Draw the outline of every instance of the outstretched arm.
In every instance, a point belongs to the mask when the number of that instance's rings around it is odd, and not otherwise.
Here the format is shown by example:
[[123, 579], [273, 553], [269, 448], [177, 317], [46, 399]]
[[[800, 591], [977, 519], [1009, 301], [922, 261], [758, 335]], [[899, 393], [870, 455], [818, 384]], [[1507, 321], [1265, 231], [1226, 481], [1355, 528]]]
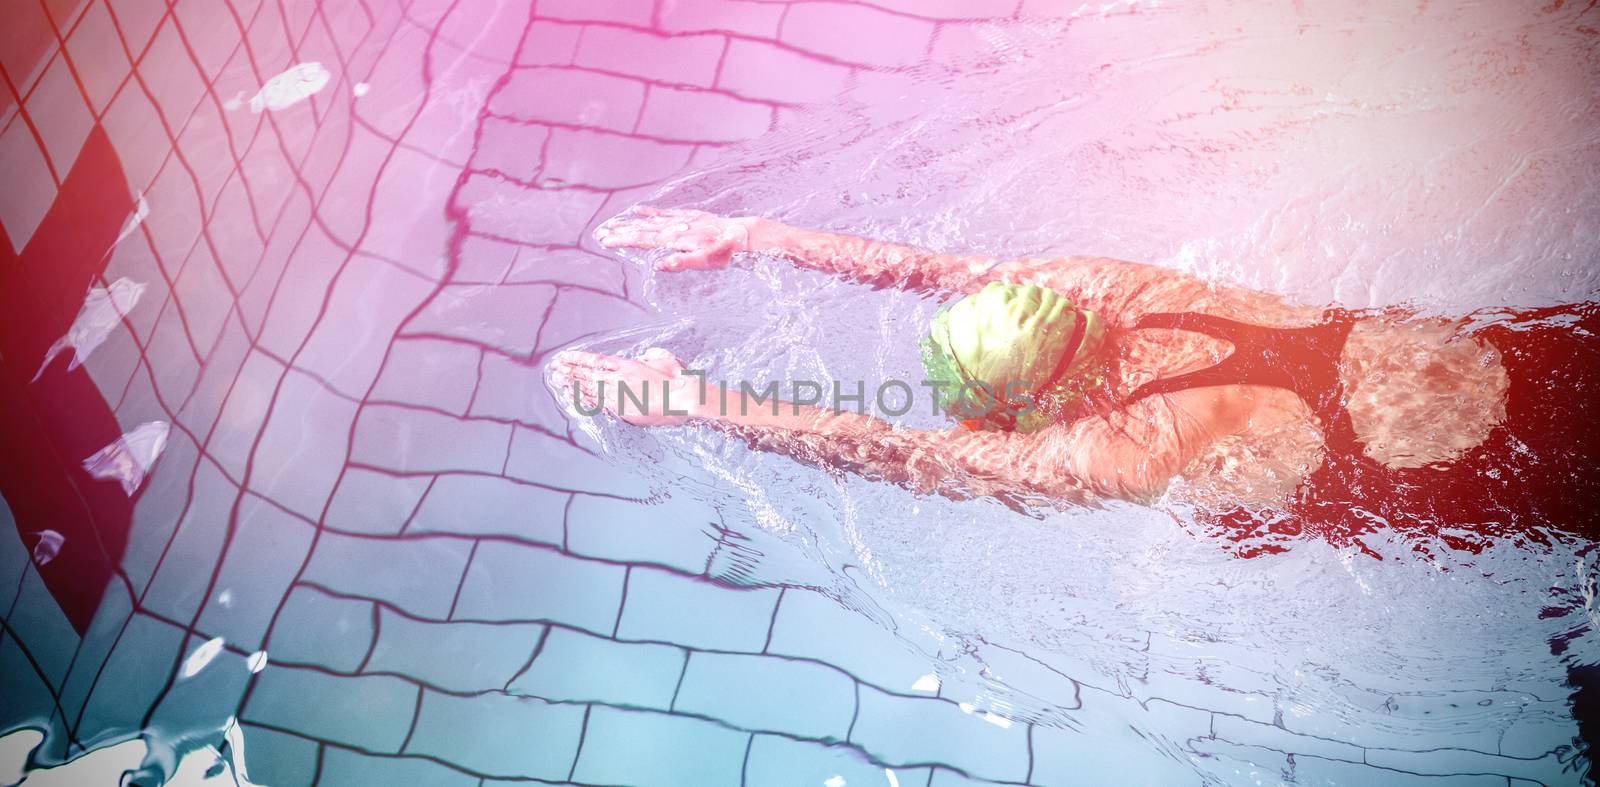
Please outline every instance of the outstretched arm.
[[761, 218], [720, 216], [700, 211], [639, 206], [630, 214], [613, 219], [597, 230], [597, 238], [604, 247], [663, 248], [677, 252], [658, 261], [657, 268], [666, 272], [726, 267], [734, 254], [749, 253], [778, 256], [794, 264], [881, 287], [892, 286], [910, 290], [959, 292], [981, 287], [980, 276], [997, 261], [986, 257], [939, 254], [914, 247], [794, 227]]
[[[1217, 437], [1241, 429], [1248, 421], [1249, 409], [1225, 389], [1209, 388], [1147, 398], [1106, 418], [1089, 418], [1030, 434], [904, 429], [859, 413], [768, 400], [754, 401], [740, 393], [706, 385], [701, 399], [701, 378], [684, 374], [682, 365], [666, 351], [651, 350], [640, 361], [580, 352], [565, 352], [555, 359], [554, 375], [564, 395], [577, 395], [587, 409], [604, 408], [637, 425], [673, 425], [697, 421], [740, 437], [756, 448], [785, 454], [805, 462], [900, 484], [921, 493], [936, 493], [959, 499], [988, 496], [1008, 501], [1031, 498], [1060, 503], [1091, 503], [1102, 498], [1149, 500], [1164, 491], [1168, 482]], [[672, 389], [673, 413], [665, 413], [658, 395], [650, 412], [629, 412], [616, 393], [619, 382], [636, 391]]]
[[1301, 325], [1316, 321], [1322, 310], [1290, 305], [1277, 296], [1226, 284], [1209, 282], [1182, 271], [1102, 257], [1073, 256], [1002, 261], [982, 256], [941, 254], [913, 247], [793, 227], [762, 218], [724, 217], [700, 211], [639, 206], [633, 213], [610, 221], [596, 232], [605, 247], [664, 248], [677, 252], [660, 260], [657, 268], [668, 271], [721, 268], [737, 253], [769, 254], [803, 267], [825, 271], [850, 280], [917, 291], [973, 293], [992, 281], [1032, 284], [1053, 288], [1116, 324], [1130, 324], [1146, 313], [1164, 311], [1200, 311], [1267, 324]]

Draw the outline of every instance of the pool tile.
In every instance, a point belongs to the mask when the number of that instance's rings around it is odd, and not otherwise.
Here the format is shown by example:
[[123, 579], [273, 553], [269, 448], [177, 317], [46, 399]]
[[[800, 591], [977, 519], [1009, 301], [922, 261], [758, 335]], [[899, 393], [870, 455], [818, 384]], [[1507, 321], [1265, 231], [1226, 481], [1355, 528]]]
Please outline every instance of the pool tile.
[[662, 565], [692, 574], [703, 573], [717, 544], [715, 533], [717, 511], [684, 495], [671, 496], [662, 501], [647, 503], [583, 494], [574, 497], [567, 517], [572, 524], [568, 534], [568, 548], [575, 554], [624, 562]]
[[356, 673], [374, 644], [374, 606], [372, 602], [332, 596], [307, 586], [297, 586], [288, 594], [266, 647], [272, 663], [306, 664], [346, 673]]
[[780, 38], [784, 43], [812, 52], [855, 64], [883, 67], [907, 66], [923, 60], [935, 27], [930, 22], [897, 15], [868, 6], [830, 2], [804, 2], [791, 5], [783, 21]]
[[[995, 782], [974, 778], [946, 768], [933, 768], [930, 776], [929, 787], [1000, 787]], [[1029, 783], [1044, 785], [1051, 783], [1038, 781]], [[1076, 784], [1068, 781], [1067, 785]]]
[[199, 62], [199, 69], [203, 75], [210, 76], [218, 73], [239, 42], [237, 35], [217, 34], [221, 31], [237, 31], [227, 5], [215, 3], [190, 1], [176, 3], [173, 10], [189, 47]]
[[653, 6], [652, 0], [616, 0], [606, 3], [595, 3], [584, 0], [546, 0], [537, 9], [540, 16], [573, 21], [600, 21], [645, 26], [650, 25]]
[[252, 351], [246, 358], [223, 405], [208, 446], [209, 453], [233, 479], [242, 479], [259, 430], [263, 425], [276, 387], [285, 368], [277, 361], [260, 351]]
[[[1189, 763], [1175, 760], [1170, 752], [1157, 748], [1131, 726], [1125, 718], [1113, 716], [1075, 717], [1088, 733], [1039, 724], [1032, 728], [1033, 784], [1071, 784], [1084, 780], [1103, 780], [1113, 776], [1127, 784], [1173, 784], [1198, 783], [1197, 769]], [[1140, 718], [1138, 726], [1148, 734], [1149, 729], [1167, 730], [1158, 723]], [[1182, 734], [1205, 737], [1209, 732], [1202, 727]]]
[[608, 636], [614, 627], [622, 597], [624, 571], [621, 567], [569, 557], [552, 550], [495, 541], [485, 541], [480, 544], [461, 587], [459, 600], [453, 618], [460, 620], [499, 621], [550, 620]]
[[382, 753], [397, 753], [410, 730], [420, 688], [413, 684], [390, 676], [332, 676], [314, 670], [270, 663], [257, 677], [257, 682], [241, 716], [241, 720], [270, 726], [308, 736]]
[[653, 183], [677, 172], [689, 161], [693, 145], [670, 143], [591, 130], [558, 128], [551, 132], [540, 174], [541, 180], [605, 189], [631, 187]]
[[248, 651], [258, 650], [270, 620], [287, 594], [290, 585], [304, 563], [315, 533], [314, 527], [253, 496], [249, 496], [241, 503], [237, 526], [227, 547], [212, 597], [206, 601], [197, 626]]
[[28, 111], [43, 140], [49, 159], [63, 179], [71, 169], [95, 121], [77, 89], [74, 78], [64, 58], [56, 57], [50, 62], [26, 103]]
[[667, 36], [625, 28], [596, 25], [587, 29], [579, 42], [574, 59], [575, 65], [600, 71], [622, 73], [660, 83], [677, 83], [709, 87], [715, 79], [719, 62], [727, 40], [724, 36], [712, 34], [686, 34]]
[[567, 421], [551, 390], [545, 383], [542, 368], [496, 353], [486, 353], [480, 369], [478, 391], [469, 414], [473, 416], [517, 421], [524, 425], [532, 425], [557, 434], [566, 434]]
[[[80, 638], [46, 587], [37, 570], [30, 569], [23, 573], [20, 584], [11, 584], [10, 588], [19, 591], [14, 603], [6, 607], [9, 616], [5, 621], [9, 629], [6, 635], [17, 637], [25, 644], [37, 668], [42, 671], [51, 688], [59, 691], [67, 676], [67, 671], [78, 647]], [[35, 673], [35, 666], [29, 666], [24, 669], [30, 675]], [[15, 642], [4, 646], [17, 650]]]
[[31, 553], [35, 544], [24, 542], [13, 513], [4, 499], [0, 497], [0, 608], [12, 609], [24, 572], [33, 572], [31, 565]]
[[1320, 787], [1337, 787], [1341, 785], [1381, 785], [1385, 787], [1438, 787], [1443, 784], [1452, 787], [1523, 787], [1504, 776], [1487, 774], [1457, 774], [1445, 779], [1436, 776], [1402, 772], [1387, 769], [1379, 770], [1367, 764], [1308, 757], [1296, 758], [1293, 772], [1296, 784]]
[[744, 98], [795, 104], [829, 100], [843, 93], [850, 83], [851, 71], [849, 67], [810, 57], [792, 48], [772, 43], [742, 39], [732, 39], [717, 86]]
[[560, 547], [563, 541], [564, 520], [569, 494], [515, 482], [501, 477], [463, 474], [443, 474], [433, 483], [408, 529], [408, 533], [453, 533], [465, 535], [495, 535]]
[[535, 355], [545, 356], [578, 340], [624, 330], [641, 320], [650, 318], [650, 313], [618, 293], [600, 292], [574, 287], [564, 288], [556, 295], [554, 308], [542, 328], [535, 349]]
[[356, 414], [356, 405], [338, 396], [304, 373], [292, 368], [285, 376], [254, 455], [250, 489], [313, 521], [320, 517], [345, 459], [350, 425]]
[[[492, 175], [496, 173], [526, 183], [532, 183], [541, 166], [540, 152], [551, 134], [548, 126], [526, 122], [519, 122], [497, 118], [488, 118], [482, 123], [478, 142], [472, 153], [470, 164], [473, 170]], [[473, 255], [467, 250], [463, 250], [458, 268], [452, 275], [458, 279], [472, 280]], [[491, 283], [500, 281], [496, 276]]]
[[140, 0], [106, 0], [115, 16], [118, 29], [126, 46], [136, 57], [145, 50], [162, 19], [164, 12]]
[[816, 592], [795, 589], [786, 592], [774, 622], [768, 653], [815, 659], [838, 666], [865, 682], [891, 690], [908, 692], [920, 677], [933, 671], [933, 660], [915, 650], [912, 645], [858, 613], [845, 609], [831, 599]]
[[726, 93], [655, 86], [649, 93], [639, 125], [639, 133], [672, 140], [692, 142], [736, 142], [763, 134], [770, 128], [773, 116], [771, 105], [739, 99]]
[[312, 787], [316, 779], [318, 744], [310, 739], [242, 722], [240, 726], [245, 746], [244, 761], [247, 775], [253, 783], [275, 787]]
[[54, 703], [50, 689], [30, 664], [22, 649], [13, 642], [0, 643], [0, 696], [5, 697], [7, 720], [48, 719], [54, 711]]
[[781, 733], [806, 738], [843, 741], [849, 732], [856, 705], [855, 682], [839, 671], [811, 662], [790, 661], [774, 656], [725, 654], [700, 652], [691, 653], [674, 710], [708, 716], [742, 728]]
[[518, 425], [515, 429], [505, 473], [511, 477], [573, 491], [588, 492], [640, 499], [647, 497], [651, 491], [638, 473], [613, 463], [631, 460], [596, 455], [579, 449], [562, 439]]
[[1224, 714], [1216, 714], [1213, 720], [1214, 733], [1216, 737], [1238, 744], [1263, 746], [1293, 754], [1305, 754], [1323, 758], [1362, 762], [1364, 749], [1356, 745], [1336, 739], [1297, 734], [1278, 726], [1254, 722]]
[[242, 177], [236, 174], [223, 186], [212, 215], [233, 215], [242, 217], [238, 222], [213, 222], [208, 226], [210, 243], [215, 249], [215, 256], [221, 269], [233, 287], [241, 289], [258, 268], [266, 245], [256, 231], [256, 224], [250, 217], [249, 191]]
[[148, 49], [138, 59], [137, 69], [144, 84], [150, 91], [168, 128], [175, 134], [186, 123], [201, 100], [205, 87], [203, 77], [189, 59], [174, 22], [169, 18], [158, 27]]
[[1027, 724], [1014, 723], [1008, 729], [986, 721], [981, 713], [964, 713], [953, 703], [935, 699], [894, 696], [864, 685], [860, 690], [860, 708], [849, 740], [889, 764], [911, 766], [932, 763], [944, 763], [978, 777], [1002, 781], [1022, 781], [1028, 776], [1030, 764]]
[[439, 290], [407, 326], [408, 331], [443, 336], [488, 346], [512, 355], [526, 355], [534, 349], [540, 327], [538, 316], [545, 313], [556, 293], [555, 287], [535, 284], [526, 285], [487, 287], [479, 285], [449, 285]]
[[371, 538], [324, 532], [318, 541], [304, 575], [305, 580], [341, 593], [385, 601], [411, 614], [426, 618], [443, 619], [449, 614], [451, 602], [472, 549], [472, 542], [461, 539], [425, 537], [398, 539]]
[[821, 787], [833, 779], [842, 779], [844, 785], [868, 785], [872, 787], [890, 784], [887, 771], [892, 771], [898, 787], [926, 787], [932, 774], [928, 768], [887, 768], [869, 762], [860, 751], [848, 746], [838, 745], [831, 746], [795, 740], [777, 735], [757, 734], [753, 738], [745, 775], [745, 785], [805, 785], [809, 787]]
[[[110, 106], [102, 115], [101, 122], [113, 147], [117, 152], [132, 194], [143, 194], [149, 189], [166, 154], [171, 148], [171, 140], [165, 135], [151, 100], [134, 84], [131, 88], [126, 85], [114, 95]], [[15, 158], [8, 155], [6, 160], [19, 167], [26, 159]], [[7, 227], [15, 244], [20, 237], [12, 231], [8, 220]], [[12, 170], [20, 175], [27, 175], [26, 170]]]
[[191, 343], [192, 334], [188, 333], [180, 315], [170, 307], [160, 318], [155, 326], [146, 353], [150, 361], [155, 385], [163, 402], [182, 402], [186, 400], [199, 376], [200, 365], [193, 354], [197, 351]]
[[14, 122], [0, 132], [0, 158], [7, 162], [9, 187], [0, 191], [0, 222], [15, 251], [19, 252], [25, 247], [54, 201], [56, 188], [43, 152], [32, 137], [24, 123]]
[[318, 787], [367, 787], [371, 785], [404, 785], [408, 787], [477, 787], [479, 778], [430, 760], [414, 757], [373, 756], [346, 749], [329, 748], [323, 756], [322, 767], [316, 783]]
[[453, 11], [443, 19], [439, 32], [441, 40], [470, 53], [473, 57], [486, 59], [508, 64], [512, 62], [523, 30], [527, 26], [530, 10], [524, 4], [515, 2], [458, 4]]
[[[604, 217], [599, 215], [605, 200], [605, 194], [582, 189], [546, 188], [531, 188], [499, 178], [474, 173], [457, 195], [457, 202], [466, 209], [473, 231], [529, 245], [555, 245], [570, 244], [574, 237], [582, 234], [590, 224]], [[530, 223], [525, 218], [537, 214], [543, 221]]]
[[576, 50], [578, 40], [586, 26], [580, 23], [536, 19], [529, 28], [524, 42], [517, 56], [517, 64], [523, 66], [556, 65], [570, 65]]
[[440, 409], [457, 416], [465, 416], [476, 388], [477, 370], [482, 351], [465, 344], [424, 338], [391, 341], [377, 384], [371, 394], [370, 399], [398, 401]]
[[405, 748], [407, 753], [433, 757], [488, 776], [565, 780], [570, 770], [583, 730], [585, 706], [547, 703], [537, 699], [497, 693], [460, 697], [425, 690], [415, 732]]
[[[597, 290], [621, 296], [630, 291], [627, 286], [630, 279], [636, 284], [640, 267], [635, 264], [603, 255], [587, 249], [526, 249], [514, 260], [506, 278], [508, 282], [543, 282]], [[637, 293], [637, 287], [631, 291]]]
[[83, 713], [83, 725], [90, 729], [139, 729], [146, 711], [155, 702], [167, 680], [184, 640], [182, 629], [136, 612], [94, 683]]
[[433, 290], [432, 285], [385, 263], [358, 256], [350, 260], [337, 279], [323, 316], [295, 361], [296, 366], [318, 375], [336, 390], [352, 398], [364, 398], [375, 380], [397, 331], [413, 309], [427, 298]]
[[204, 435], [209, 433], [225, 402], [225, 398], [250, 348], [248, 339], [237, 320], [230, 318], [224, 322], [222, 331], [192, 390], [191, 397], [179, 412], [176, 420], [195, 434]]
[[751, 736], [706, 721], [645, 711], [629, 711], [595, 705], [589, 719], [584, 740], [573, 775], [573, 781], [600, 784], [628, 784], [637, 787], [675, 787], [692, 783], [700, 787], [733, 787], [741, 784], [741, 768]]
[[423, 498], [424, 494], [434, 482], [434, 477], [424, 475], [404, 476], [353, 467], [346, 469], [336, 488], [324, 521], [329, 526], [339, 530], [376, 535], [393, 535], [400, 532]]
[[617, 633], [619, 639], [668, 642], [698, 649], [760, 653], [766, 640], [769, 621], [779, 593], [774, 588], [738, 589], [643, 567], [631, 570], [626, 601]]
[[[124, 632], [124, 626], [130, 623], [133, 612], [133, 601], [121, 583], [109, 582], [97, 612], [82, 640], [69, 671], [66, 683], [60, 693], [62, 706], [71, 714], [75, 714], [85, 703], [87, 696], [110, 655], [114, 645], [120, 645], [120, 637]], [[165, 655], [169, 660], [175, 655], [170, 653]]]
[[1562, 704], [1555, 707], [1543, 708], [1527, 707], [1505, 730], [1499, 742], [1498, 750], [1501, 755], [1523, 758], [1537, 758], [1562, 746], [1572, 746], [1574, 739], [1581, 737], [1577, 722]]
[[[1019, 652], [992, 645], [980, 647], [977, 655], [987, 669], [985, 677], [1025, 697], [1041, 700], [1053, 708], [1070, 710], [1081, 706], [1079, 686], [1073, 678]], [[967, 698], [946, 695], [959, 700]]]
[[67, 50], [83, 84], [83, 89], [90, 97], [90, 108], [97, 114], [105, 111], [112, 97], [133, 68], [117, 39], [117, 29], [110, 19], [110, 13], [100, 3], [91, 3], [83, 8], [83, 17], [67, 39]]
[[[441, 139], [423, 140], [419, 128], [414, 126], [407, 136], [408, 147], [397, 148], [373, 186], [371, 209], [372, 219], [361, 242], [361, 249], [395, 261], [425, 279], [435, 281], [442, 278], [447, 266], [448, 246], [454, 224], [446, 218], [451, 193], [467, 156], [467, 150], [460, 151], [457, 165], [444, 165], [437, 157], [449, 156], [450, 134], [457, 134], [456, 148], [471, 142], [471, 128], [463, 129], [453, 124], [440, 124], [445, 128], [433, 132]], [[434, 153], [430, 155], [412, 150], [409, 145]], [[452, 107], [449, 112], [459, 121], [459, 112]]]
[[[273, 240], [269, 245], [264, 271], [275, 271], [265, 276], [258, 276], [269, 298], [275, 282], [293, 282], [295, 290], [315, 294], [311, 297], [289, 298], [279, 296], [270, 300], [270, 311], [262, 320], [259, 341], [261, 347], [282, 359], [292, 358], [313, 328], [319, 314], [322, 300], [334, 284], [334, 277], [346, 255], [327, 234], [319, 228], [312, 227], [299, 242]], [[297, 193], [287, 209], [292, 216], [304, 208], [303, 198]]]
[[401, 473], [464, 471], [499, 474], [505, 462], [506, 447], [511, 435], [510, 425], [483, 420], [460, 419], [436, 412], [395, 405], [370, 404], [362, 407], [351, 452], [352, 461]]
[[697, 0], [697, 2], [684, 2], [665, 4], [660, 8], [657, 24], [662, 30], [673, 33], [710, 32], [728, 32], [763, 38], [776, 38], [787, 4], [751, 2], [743, 0]]
[[[209, 578], [209, 568], [218, 561], [230, 514], [238, 489], [211, 463], [202, 461], [195, 470], [195, 494], [168, 546], [164, 538], [152, 553], [143, 557], [149, 564], [147, 569], [155, 572], [145, 591], [142, 606], [171, 619], [187, 621], [199, 610]], [[154, 562], [161, 557], [159, 566]]]
[[531, 624], [433, 623], [415, 620], [380, 608], [379, 637], [363, 672], [394, 672], [444, 690], [465, 693], [502, 689], [528, 661], [545, 630], [544, 626]]
[[1567, 766], [1553, 753], [1531, 760], [1463, 750], [1432, 750], [1410, 751], [1381, 748], [1368, 748], [1364, 761], [1366, 765], [1423, 775], [1478, 775], [1491, 774], [1502, 778], [1515, 777], [1548, 783], [1552, 780], [1566, 778]]
[[669, 710], [687, 658], [684, 649], [666, 645], [625, 643], [553, 626], [538, 655], [525, 672], [510, 684], [508, 691], [556, 701], [605, 703], [611, 705], [659, 710]]
[[153, 711], [149, 723], [152, 728], [187, 732], [220, 730], [235, 713], [251, 674], [245, 656], [224, 648], [218, 651], [207, 661], [202, 662], [195, 657], [210, 648], [211, 637], [205, 633], [188, 637], [184, 642], [178, 675]]
[[489, 108], [492, 112], [516, 118], [603, 129], [624, 133], [632, 131], [646, 92], [644, 83], [635, 79], [567, 68], [537, 67], [515, 71], [506, 87], [491, 100]]

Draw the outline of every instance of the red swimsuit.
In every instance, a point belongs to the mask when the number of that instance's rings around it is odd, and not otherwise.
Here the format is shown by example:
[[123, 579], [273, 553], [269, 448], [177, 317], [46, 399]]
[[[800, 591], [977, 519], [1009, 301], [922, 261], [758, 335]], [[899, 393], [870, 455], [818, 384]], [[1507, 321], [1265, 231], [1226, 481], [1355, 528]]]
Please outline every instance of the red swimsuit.
[[1137, 389], [1131, 398], [1207, 386], [1245, 384], [1273, 386], [1295, 391], [1321, 422], [1325, 438], [1324, 464], [1306, 479], [1288, 510], [1271, 512], [1228, 511], [1217, 514], [1211, 524], [1221, 525], [1242, 554], [1283, 551], [1283, 542], [1307, 532], [1337, 543], [1360, 543], [1359, 536], [1382, 528], [1435, 537], [1453, 547], [1477, 551], [1492, 537], [1524, 538], [1539, 542], [1564, 533], [1591, 538], [1600, 531], [1600, 394], [1600, 303], [1519, 312], [1473, 332], [1499, 349], [1510, 380], [1505, 418], [1483, 442], [1447, 466], [1391, 469], [1365, 456], [1351, 424], [1338, 369], [1342, 349], [1357, 314], [1330, 309], [1323, 323], [1305, 328], [1269, 328], [1202, 314], [1151, 314], [1138, 321], [1137, 328], [1174, 328], [1203, 333], [1233, 344], [1233, 352], [1219, 364], [1195, 372], [1153, 381]]

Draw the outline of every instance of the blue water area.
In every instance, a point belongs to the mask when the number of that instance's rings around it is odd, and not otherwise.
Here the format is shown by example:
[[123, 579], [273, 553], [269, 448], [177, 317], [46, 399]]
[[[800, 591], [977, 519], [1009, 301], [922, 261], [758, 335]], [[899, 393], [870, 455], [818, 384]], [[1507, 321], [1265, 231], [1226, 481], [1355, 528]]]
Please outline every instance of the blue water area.
[[[1102, 785], [1560, 785], [1592, 783], [1583, 735], [1594, 691], [1597, 568], [1590, 523], [1543, 517], [1486, 532], [1452, 520], [1417, 528], [1348, 506], [1360, 526], [1219, 531], [1201, 515], [1219, 490], [1178, 482], [1157, 499], [1077, 505], [941, 496], [771, 453], [702, 423], [646, 428], [583, 413], [551, 369], [568, 349], [636, 358], [661, 347], [719, 381], [920, 381], [918, 344], [941, 299], [799, 268], [783, 255], [740, 255], [726, 270], [659, 271], [660, 252], [602, 247], [595, 231], [643, 203], [709, 211], [994, 260], [1106, 254], [1314, 305], [1457, 318], [1594, 301], [1600, 221], [1594, 5], [1357, 2], [1333, 7], [1008, 0], [789, 2], [762, 0], [367, 0], [362, 3], [56, 0], [7, 8], [0, 99], [0, 502], [0, 780], [297, 785]], [[1582, 359], [1550, 368], [1549, 389], [1584, 399]], [[952, 429], [943, 413], [919, 405], [897, 423], [909, 429]]]

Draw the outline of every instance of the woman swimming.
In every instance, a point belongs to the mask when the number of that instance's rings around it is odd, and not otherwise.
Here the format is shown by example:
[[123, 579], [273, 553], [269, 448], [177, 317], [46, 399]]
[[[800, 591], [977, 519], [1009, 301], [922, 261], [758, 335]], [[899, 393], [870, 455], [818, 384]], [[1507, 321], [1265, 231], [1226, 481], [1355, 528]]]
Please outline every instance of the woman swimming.
[[615, 409], [600, 384], [666, 387], [687, 407], [622, 415], [631, 424], [650, 426], [698, 421], [736, 433], [758, 448], [948, 496], [1077, 503], [1113, 498], [1149, 503], [1168, 494], [1197, 504], [1238, 539], [1260, 536], [1252, 549], [1276, 551], [1271, 538], [1313, 530], [1340, 541], [1382, 527], [1426, 529], [1467, 548], [1485, 535], [1587, 529], [1600, 511], [1600, 444], [1582, 371], [1597, 368], [1600, 305], [1588, 304], [1474, 321], [1417, 318], [1397, 311], [1365, 312], [1295, 306], [1268, 294], [1203, 281], [1182, 272], [1105, 258], [1073, 257], [998, 262], [795, 228], [764, 220], [642, 207], [598, 230], [603, 246], [671, 249], [656, 265], [662, 272], [720, 268], [738, 253], [765, 254], [869, 284], [962, 295], [939, 311], [921, 348], [929, 380], [941, 384], [941, 402], [966, 428], [932, 431], [899, 428], [863, 414], [809, 406], [749, 407], [742, 393], [706, 387], [665, 350], [653, 349], [637, 360], [578, 352], [562, 353], [552, 364], [556, 380], [586, 403]]

